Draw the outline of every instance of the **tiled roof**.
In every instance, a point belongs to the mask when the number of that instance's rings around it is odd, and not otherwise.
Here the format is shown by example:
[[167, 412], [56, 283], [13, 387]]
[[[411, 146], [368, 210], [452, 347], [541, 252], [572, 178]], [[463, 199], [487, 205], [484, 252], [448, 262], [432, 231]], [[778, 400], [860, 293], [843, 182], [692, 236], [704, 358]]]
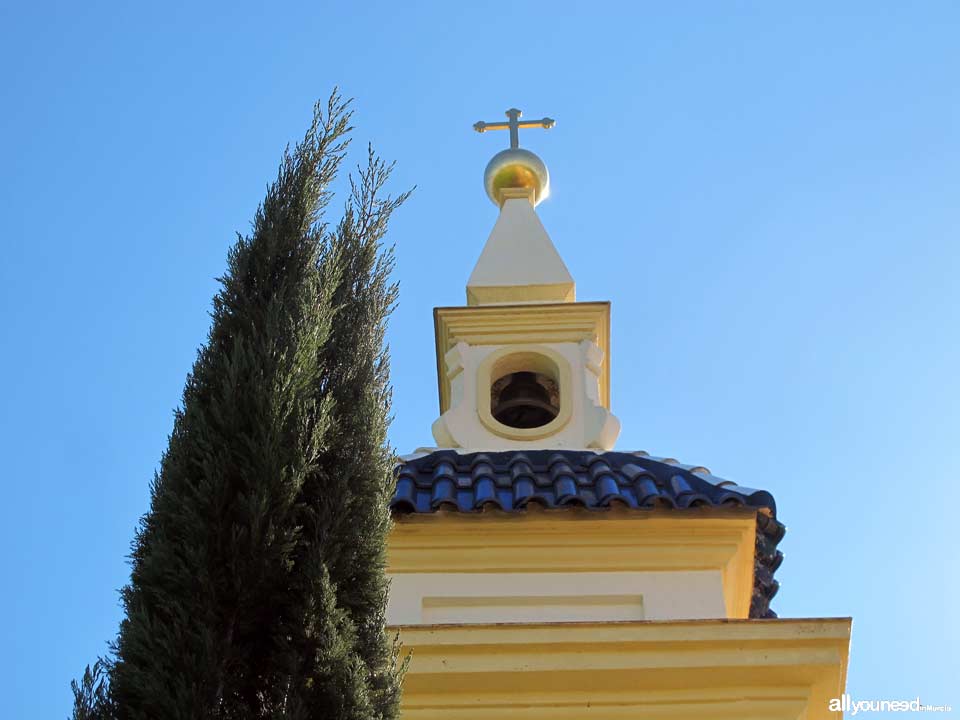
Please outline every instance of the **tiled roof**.
[[531, 501], [549, 509], [576, 507], [600, 511], [616, 506], [648, 511], [655, 508], [742, 507], [758, 509], [755, 579], [750, 617], [777, 617], [768, 605], [779, 588], [773, 574], [784, 558], [776, 548], [786, 529], [777, 519], [774, 498], [767, 492], [743, 488], [711, 475], [706, 468], [682, 465], [671, 459], [654, 458], [644, 453], [549, 450], [488, 452], [462, 454], [452, 450], [439, 450], [403, 460], [396, 468], [397, 485], [389, 506], [397, 514], [430, 513], [442, 508], [460, 512], [479, 512], [490, 507], [509, 512], [523, 511]]

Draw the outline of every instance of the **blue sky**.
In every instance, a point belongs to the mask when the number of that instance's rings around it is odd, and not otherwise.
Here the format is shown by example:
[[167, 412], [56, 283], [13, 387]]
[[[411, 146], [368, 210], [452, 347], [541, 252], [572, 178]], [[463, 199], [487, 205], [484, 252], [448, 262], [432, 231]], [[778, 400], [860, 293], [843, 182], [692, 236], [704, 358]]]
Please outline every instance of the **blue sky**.
[[0, 664], [6, 717], [65, 717], [71, 708], [68, 684], [114, 635], [120, 615], [116, 591], [129, 573], [125, 558], [190, 365], [208, 327], [210, 302], [236, 230], [245, 232], [285, 144], [303, 134], [313, 101], [337, 85], [356, 100], [356, 160], [367, 140], [397, 164], [394, 189], [418, 188], [393, 225], [402, 298], [390, 329], [396, 412], [391, 439], [402, 452], [428, 443], [437, 408], [431, 308], [463, 303], [465, 282], [496, 216], [480, 185], [485, 161], [506, 143], [505, 133], [474, 134], [472, 122], [497, 119], [510, 106], [558, 119], [551, 132], [527, 131], [520, 142], [542, 155], [552, 171], [552, 197], [540, 206], [540, 216], [577, 281], [579, 299], [612, 301], [613, 408], [624, 425], [618, 448], [672, 456], [774, 494], [788, 531], [775, 608], [784, 617], [854, 616], [848, 691], [859, 699], [915, 697], [960, 707], [957, 534], [960, 493], [960, 282], [960, 5], [931, 3], [532, 3], [197, 4], [5, 3], [0, 9], [0, 145], [3, 218], [0, 299], [4, 401], [0, 405], [0, 474], [5, 502], [0, 534], [7, 570], [0, 606]]

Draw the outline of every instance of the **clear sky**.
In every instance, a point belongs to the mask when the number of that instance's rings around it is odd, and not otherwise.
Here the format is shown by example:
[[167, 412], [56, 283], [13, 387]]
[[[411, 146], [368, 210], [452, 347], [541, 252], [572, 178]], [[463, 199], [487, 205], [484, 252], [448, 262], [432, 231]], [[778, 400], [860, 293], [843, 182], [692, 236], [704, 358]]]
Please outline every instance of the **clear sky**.
[[437, 407], [431, 307], [464, 303], [464, 284], [496, 217], [480, 186], [484, 164], [506, 141], [505, 133], [474, 134], [472, 122], [498, 120], [510, 106], [558, 119], [553, 131], [526, 131], [522, 140], [551, 167], [553, 193], [539, 213], [577, 282], [580, 300], [612, 300], [612, 401], [624, 428], [617, 446], [709, 466], [715, 474], [773, 492], [788, 530], [775, 609], [784, 617], [854, 616], [848, 691], [860, 699], [916, 697], [959, 707], [958, 535], [960, 446], [960, 4], [885, 2], [858, 3], [608, 3], [600, 2], [412, 3], [3, 3], [0, 7], [0, 148], [2, 193], [0, 470], [5, 590], [0, 596], [0, 670], [5, 718], [65, 717], [70, 710], [69, 680], [104, 650], [120, 619], [117, 591], [128, 575], [126, 555], [188, 371], [208, 328], [210, 301], [235, 231], [246, 231], [286, 143], [302, 135], [313, 103], [337, 85], [356, 100], [357, 152], [368, 140], [397, 164], [394, 189], [418, 188], [393, 225], [402, 298], [390, 328], [396, 413], [391, 439], [403, 453], [428, 443]]

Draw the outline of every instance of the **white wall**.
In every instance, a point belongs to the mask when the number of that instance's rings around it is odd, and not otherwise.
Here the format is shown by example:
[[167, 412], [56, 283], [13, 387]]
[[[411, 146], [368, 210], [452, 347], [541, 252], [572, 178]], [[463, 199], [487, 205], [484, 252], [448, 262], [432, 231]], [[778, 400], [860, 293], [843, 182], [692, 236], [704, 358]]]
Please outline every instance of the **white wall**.
[[386, 622], [391, 625], [463, 623], [599, 621], [725, 618], [726, 614], [720, 571], [676, 571], [669, 572], [527, 573], [405, 573], [393, 575]]

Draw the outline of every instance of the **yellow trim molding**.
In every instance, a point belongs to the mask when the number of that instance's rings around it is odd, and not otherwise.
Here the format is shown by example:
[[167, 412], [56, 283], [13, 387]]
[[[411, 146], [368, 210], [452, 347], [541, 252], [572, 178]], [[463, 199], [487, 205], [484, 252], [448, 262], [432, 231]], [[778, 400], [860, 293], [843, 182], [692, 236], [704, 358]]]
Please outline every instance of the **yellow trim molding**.
[[401, 710], [404, 720], [489, 720], [518, 717], [528, 720], [705, 720], [823, 720], [842, 716], [829, 710], [829, 701], [844, 692], [851, 625], [850, 618], [781, 620], [699, 620], [695, 621], [403, 626], [396, 628], [411, 659], [404, 683]]
[[551, 302], [575, 303], [575, 287], [572, 283], [560, 283], [524, 286], [473, 286], [467, 288], [467, 301], [469, 306], [505, 304], [524, 302], [533, 302], [540, 303]]

